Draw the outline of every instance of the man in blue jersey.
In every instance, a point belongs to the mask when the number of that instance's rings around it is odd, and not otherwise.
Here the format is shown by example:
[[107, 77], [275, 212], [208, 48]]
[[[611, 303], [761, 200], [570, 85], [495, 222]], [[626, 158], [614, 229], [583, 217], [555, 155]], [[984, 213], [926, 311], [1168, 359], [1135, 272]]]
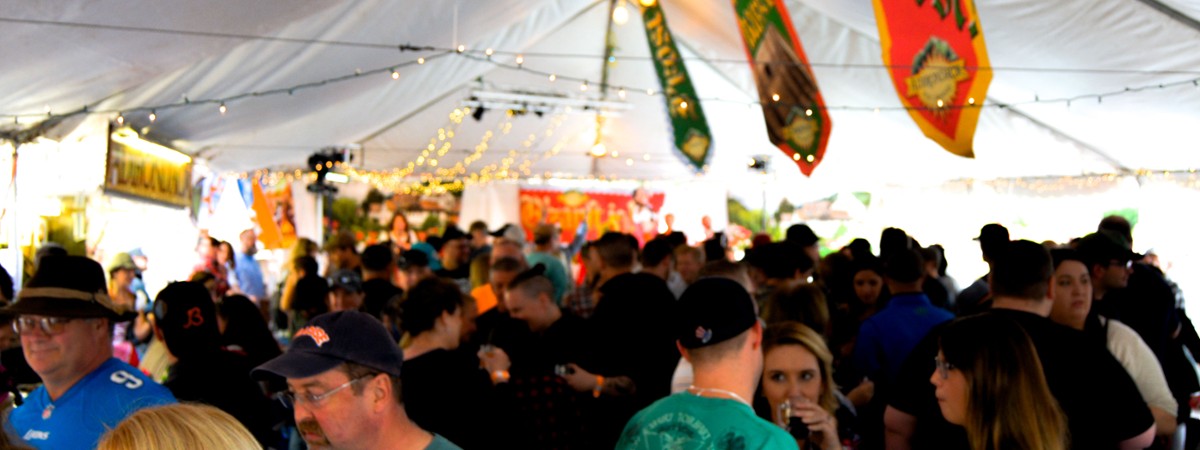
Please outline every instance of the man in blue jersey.
[[103, 269], [98, 263], [83, 257], [57, 256], [44, 258], [34, 276], [19, 294], [16, 302], [3, 311], [17, 317], [12, 326], [20, 335], [24, 355], [29, 365], [42, 379], [43, 385], [32, 392], [9, 416], [8, 432], [41, 449], [77, 449], [94, 448], [100, 437], [128, 415], [141, 408], [176, 402], [171, 393], [131, 366], [112, 357], [113, 322], [131, 318], [131, 311], [121, 311], [107, 294]]

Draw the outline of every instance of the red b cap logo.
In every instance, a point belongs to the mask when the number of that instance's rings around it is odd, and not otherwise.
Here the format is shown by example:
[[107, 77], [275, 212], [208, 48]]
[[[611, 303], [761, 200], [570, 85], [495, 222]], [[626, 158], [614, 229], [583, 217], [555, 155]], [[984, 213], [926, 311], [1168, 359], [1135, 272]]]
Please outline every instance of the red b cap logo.
[[319, 347], [330, 340], [329, 336], [322, 328], [314, 326], [309, 326], [301, 329], [294, 334], [294, 339], [304, 336], [307, 336], [314, 340], [315, 344]]

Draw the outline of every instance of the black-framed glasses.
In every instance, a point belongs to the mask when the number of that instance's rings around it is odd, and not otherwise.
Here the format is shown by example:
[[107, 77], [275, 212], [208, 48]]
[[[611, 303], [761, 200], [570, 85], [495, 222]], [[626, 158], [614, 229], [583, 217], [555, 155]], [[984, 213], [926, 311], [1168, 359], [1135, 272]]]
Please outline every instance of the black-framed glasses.
[[316, 395], [307, 392], [299, 394], [289, 391], [278, 394], [277, 398], [282, 402], [284, 406], [290, 408], [302, 403], [306, 403], [312, 405], [316, 405], [340, 391], [356, 383], [373, 378], [375, 374], [353, 379], [322, 394]]
[[935, 357], [934, 359], [936, 370], [940, 377], [944, 380], [948, 379], [949, 373], [950, 370], [955, 369], [955, 366], [939, 357]]
[[22, 316], [15, 319], [12, 323], [12, 327], [15, 332], [19, 334], [24, 334], [29, 332], [36, 328], [40, 328], [46, 335], [55, 335], [63, 333], [65, 330], [66, 324], [77, 319], [73, 318], [54, 317], [34, 316]]

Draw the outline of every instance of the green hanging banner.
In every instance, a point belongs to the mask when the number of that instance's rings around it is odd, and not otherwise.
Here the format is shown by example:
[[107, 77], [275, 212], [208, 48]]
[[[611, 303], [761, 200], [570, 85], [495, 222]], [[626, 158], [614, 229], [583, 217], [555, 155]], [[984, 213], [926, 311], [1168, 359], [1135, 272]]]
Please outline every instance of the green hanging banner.
[[696, 92], [677, 47], [667, 26], [663, 10], [657, 2], [643, 8], [643, 22], [666, 104], [674, 140], [673, 145], [693, 167], [697, 171], [702, 171], [707, 162], [712, 142], [711, 134]]
[[747, 54], [755, 79], [770, 141], [793, 160], [805, 176], [809, 176], [824, 157], [832, 125], [805, 53], [782, 0], [732, 0]]

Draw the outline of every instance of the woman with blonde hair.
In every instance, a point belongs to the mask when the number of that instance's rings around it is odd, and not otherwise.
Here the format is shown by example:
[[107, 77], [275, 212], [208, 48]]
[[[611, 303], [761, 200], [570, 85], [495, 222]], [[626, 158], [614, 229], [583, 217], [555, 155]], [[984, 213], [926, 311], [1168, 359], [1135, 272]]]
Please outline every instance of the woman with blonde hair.
[[930, 381], [936, 388], [935, 392], [942, 414], [948, 422], [965, 427], [972, 450], [1063, 450], [1067, 448], [1067, 424], [1065, 416], [1049, 389], [1037, 351], [1031, 339], [1020, 325], [1005, 317], [982, 315], [958, 319], [946, 327], [940, 339], [940, 349]]
[[262, 447], [247, 430], [232, 416], [214, 407], [201, 404], [173, 404], [139, 410], [125, 419], [102, 437], [97, 450], [113, 450], [136, 449], [142, 450], [181, 449], [258, 450]]
[[[832, 355], [821, 335], [808, 326], [796, 321], [783, 321], [770, 325], [766, 330], [763, 339], [764, 360], [761, 393], [769, 406], [769, 414], [759, 414], [788, 429], [796, 438], [801, 449], [815, 449], [828, 450], [841, 449], [838, 417], [853, 417], [843, 410], [839, 416], [840, 404], [833, 381], [832, 366]], [[844, 434], [853, 434], [849, 429]]]

